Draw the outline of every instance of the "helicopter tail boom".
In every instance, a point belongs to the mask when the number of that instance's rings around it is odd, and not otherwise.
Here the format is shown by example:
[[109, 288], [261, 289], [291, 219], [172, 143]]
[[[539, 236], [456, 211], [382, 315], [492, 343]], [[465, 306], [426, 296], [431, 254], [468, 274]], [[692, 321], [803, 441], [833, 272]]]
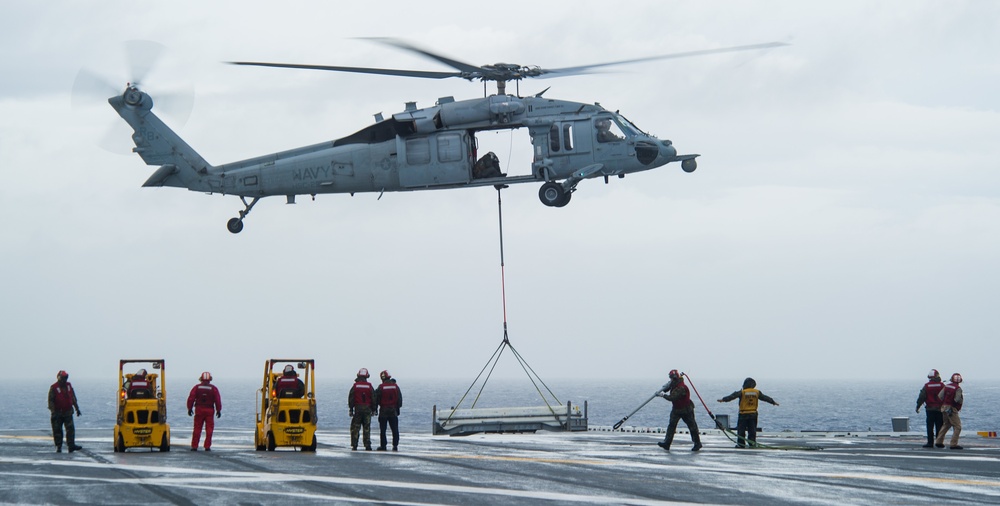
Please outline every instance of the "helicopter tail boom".
[[153, 102], [150, 96], [130, 85], [123, 94], [112, 97], [107, 101], [116, 111], [133, 129], [132, 139], [136, 146], [133, 151], [139, 155], [147, 165], [159, 165], [159, 168], [142, 186], [171, 186], [187, 188], [199, 191], [212, 191], [208, 188], [203, 188], [204, 175], [208, 174], [212, 166], [151, 111]]

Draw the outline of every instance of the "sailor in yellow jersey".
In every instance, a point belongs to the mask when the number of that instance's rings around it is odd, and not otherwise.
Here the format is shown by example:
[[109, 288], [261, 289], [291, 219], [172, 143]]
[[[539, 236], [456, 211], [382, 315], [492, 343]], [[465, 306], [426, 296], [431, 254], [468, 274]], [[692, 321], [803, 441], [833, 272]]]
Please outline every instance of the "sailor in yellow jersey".
[[738, 440], [736, 448], [745, 448], [745, 442], [749, 441], [750, 448], [756, 446], [756, 435], [758, 416], [757, 410], [759, 401], [763, 401], [778, 406], [779, 404], [770, 397], [757, 390], [755, 379], [747, 377], [744, 382], [742, 389], [718, 400], [718, 402], [728, 402], [739, 398], [739, 413], [737, 425]]

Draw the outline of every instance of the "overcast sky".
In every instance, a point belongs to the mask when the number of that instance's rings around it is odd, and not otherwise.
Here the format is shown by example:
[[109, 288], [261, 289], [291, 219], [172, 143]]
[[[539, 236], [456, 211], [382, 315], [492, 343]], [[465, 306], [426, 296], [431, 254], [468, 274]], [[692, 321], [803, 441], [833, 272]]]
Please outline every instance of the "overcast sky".
[[[72, 85], [81, 67], [105, 75], [120, 93], [130, 75], [121, 53], [125, 40], [151, 40], [165, 45], [168, 53], [142, 84], [155, 97], [193, 86], [195, 101], [189, 120], [163, 118], [213, 165], [346, 136], [414, 100], [423, 108], [443, 96], [480, 97], [480, 83], [228, 66], [229, 59], [449, 71], [441, 64], [358, 37], [394, 36], [475, 65], [503, 62], [560, 67], [770, 41], [789, 42], [785, 48], [624, 66], [607, 73], [519, 83], [521, 93], [592, 103], [619, 110], [647, 132], [673, 141], [681, 153], [701, 153], [697, 172], [684, 174], [677, 164], [620, 179], [584, 181], [566, 208], [546, 208], [537, 199], [538, 184], [514, 186], [503, 192], [508, 334], [517, 350], [543, 378], [663, 377], [673, 367], [699, 378], [909, 379], [919, 384], [929, 368], [962, 372], [967, 382], [1000, 377], [996, 364], [1000, 273], [1000, 3], [982, 1], [628, 2], [377, 2], [21, 2], [0, 7], [0, 328], [5, 364], [0, 376], [51, 378], [61, 368], [78, 377], [113, 377], [119, 358], [163, 357], [181, 379], [209, 370], [217, 377], [255, 377], [266, 357], [315, 357], [321, 377], [350, 379], [357, 367], [391, 371], [398, 377], [474, 378], [503, 338], [496, 191], [491, 188], [387, 194], [328, 195], [286, 206], [282, 197], [261, 200], [237, 236], [224, 227], [242, 206], [236, 197], [140, 186], [154, 170], [128, 151], [130, 133], [103, 97], [71, 106]], [[508, 172], [527, 174], [531, 152], [524, 130], [487, 139]], [[500, 374], [522, 374], [507, 354]], [[110, 129], [121, 154], [101, 148]]]

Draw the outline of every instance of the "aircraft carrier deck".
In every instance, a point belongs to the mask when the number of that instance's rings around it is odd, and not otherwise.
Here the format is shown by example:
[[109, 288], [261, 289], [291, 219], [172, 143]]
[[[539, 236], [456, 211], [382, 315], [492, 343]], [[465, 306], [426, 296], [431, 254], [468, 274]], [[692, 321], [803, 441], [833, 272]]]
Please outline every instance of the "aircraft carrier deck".
[[446, 437], [403, 432], [399, 452], [349, 451], [347, 432], [320, 432], [317, 453], [289, 451], [259, 452], [252, 450], [252, 432], [216, 431], [212, 452], [190, 452], [184, 435], [175, 432], [170, 453], [134, 449], [122, 454], [112, 452], [111, 429], [78, 429], [77, 441], [85, 450], [56, 454], [48, 431], [0, 431], [0, 503], [37, 504], [372, 504], [417, 505], [654, 504], [1000, 504], [1000, 440], [962, 434], [964, 450], [924, 449], [919, 433], [786, 433], [761, 435], [760, 443], [788, 447], [818, 446], [823, 450], [739, 450], [718, 431], [705, 431], [703, 451], [692, 453], [689, 435], [679, 433], [670, 453], [655, 446], [663, 434], [606, 431], [524, 434], [481, 434], [464, 437]]

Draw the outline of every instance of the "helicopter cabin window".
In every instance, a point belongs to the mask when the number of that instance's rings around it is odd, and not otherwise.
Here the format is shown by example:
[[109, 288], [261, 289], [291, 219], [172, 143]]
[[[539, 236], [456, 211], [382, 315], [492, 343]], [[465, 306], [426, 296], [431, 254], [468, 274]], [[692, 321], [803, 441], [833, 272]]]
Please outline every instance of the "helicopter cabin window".
[[428, 137], [421, 137], [423, 138], [408, 139], [406, 142], [406, 161], [408, 165], [413, 165], [428, 164], [430, 161], [430, 150]]
[[460, 134], [439, 134], [437, 137], [438, 158], [440, 162], [453, 162], [463, 160], [463, 152]]
[[550, 128], [549, 136], [550, 140], [550, 151], [554, 153], [562, 151], [571, 151], [573, 148], [572, 140], [573, 128], [573, 123], [565, 123], [563, 124], [553, 124]]
[[595, 120], [595, 129], [598, 142], [602, 143], [619, 141], [624, 139], [624, 135], [619, 126], [608, 117], [602, 117]]

